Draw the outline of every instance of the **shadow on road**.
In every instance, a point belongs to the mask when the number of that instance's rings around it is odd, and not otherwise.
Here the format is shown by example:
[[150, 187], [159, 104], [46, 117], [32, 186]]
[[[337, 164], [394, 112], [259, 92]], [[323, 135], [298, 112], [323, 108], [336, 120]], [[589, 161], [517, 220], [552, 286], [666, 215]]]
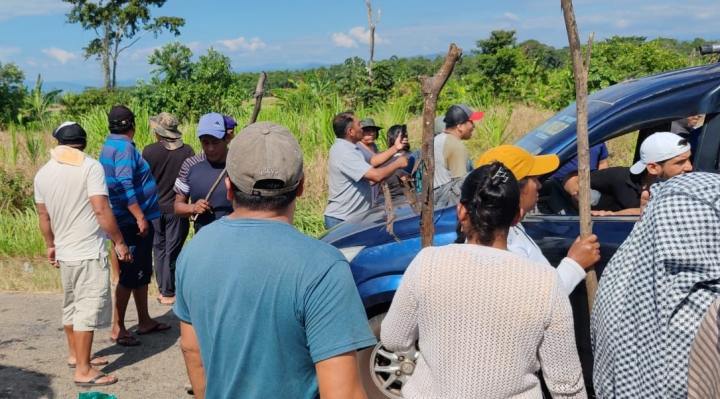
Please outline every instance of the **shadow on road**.
[[55, 394], [50, 386], [52, 378], [48, 375], [12, 366], [8, 366], [0, 364], [0, 381], [3, 381], [0, 385], [0, 399], [12, 399], [16, 398], [35, 399], [52, 399], [56, 398]]
[[103, 372], [110, 374], [167, 350], [174, 346], [180, 335], [179, 321], [170, 308], [165, 314], [153, 318], [159, 322], [167, 323], [172, 326], [169, 330], [161, 331], [145, 335], [138, 336], [136, 333], [137, 326], [130, 327], [129, 331], [135, 335], [142, 343], [138, 346], [131, 347], [118, 345], [114, 345], [96, 352], [93, 356], [103, 357], [121, 354], [120, 356], [102, 369]]

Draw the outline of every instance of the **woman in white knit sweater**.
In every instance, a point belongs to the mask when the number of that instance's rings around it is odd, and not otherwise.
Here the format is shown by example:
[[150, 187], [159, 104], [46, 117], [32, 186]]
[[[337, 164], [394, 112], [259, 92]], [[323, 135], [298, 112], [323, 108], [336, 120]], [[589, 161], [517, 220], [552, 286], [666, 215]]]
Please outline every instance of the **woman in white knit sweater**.
[[575, 344], [572, 314], [567, 294], [557, 273], [551, 266], [534, 262], [507, 250], [508, 229], [519, 220], [520, 193], [517, 181], [510, 170], [497, 161], [470, 172], [463, 185], [457, 216], [465, 237], [459, 237], [458, 244], [424, 248], [407, 268], [381, 329], [383, 346], [392, 351], [406, 350], [418, 343], [422, 356], [418, 359], [413, 375], [401, 390], [405, 398], [543, 398], [537, 373], [541, 367], [549, 390], [555, 398], [586, 398], [582, 374]]

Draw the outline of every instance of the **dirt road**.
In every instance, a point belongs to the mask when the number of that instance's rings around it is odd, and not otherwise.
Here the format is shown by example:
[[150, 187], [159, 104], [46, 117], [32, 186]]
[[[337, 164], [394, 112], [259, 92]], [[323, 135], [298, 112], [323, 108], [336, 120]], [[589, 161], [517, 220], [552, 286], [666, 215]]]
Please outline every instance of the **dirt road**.
[[[90, 389], [76, 387], [73, 383], [73, 372], [67, 365], [67, 345], [61, 324], [61, 294], [26, 294], [0, 293], [0, 399], [77, 399], [80, 392], [99, 391], [114, 395], [119, 399], [157, 398], [162, 399], [192, 399], [183, 389], [188, 382], [179, 345], [179, 327], [178, 320], [169, 306], [160, 305], [154, 300], [150, 300], [150, 312], [153, 317], [172, 326], [170, 330], [139, 337], [143, 343], [136, 347], [119, 346], [109, 339], [109, 329], [100, 330], [95, 335], [93, 350], [95, 354], [110, 359], [110, 364], [101, 369], [106, 372], [117, 375], [119, 382], [114, 385]], [[126, 324], [132, 332], [138, 320], [132, 300], [129, 306]]]

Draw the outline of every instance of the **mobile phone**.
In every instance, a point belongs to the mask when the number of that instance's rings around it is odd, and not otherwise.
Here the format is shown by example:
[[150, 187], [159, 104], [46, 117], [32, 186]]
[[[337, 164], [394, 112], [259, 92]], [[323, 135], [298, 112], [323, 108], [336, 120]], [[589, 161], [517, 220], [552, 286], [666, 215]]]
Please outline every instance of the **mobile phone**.
[[[401, 135], [403, 139], [408, 139], [407, 125], [403, 125], [405, 124], [401, 125]], [[407, 144], [406, 144], [403, 150], [406, 151], [410, 151], [410, 147], [409, 143]]]

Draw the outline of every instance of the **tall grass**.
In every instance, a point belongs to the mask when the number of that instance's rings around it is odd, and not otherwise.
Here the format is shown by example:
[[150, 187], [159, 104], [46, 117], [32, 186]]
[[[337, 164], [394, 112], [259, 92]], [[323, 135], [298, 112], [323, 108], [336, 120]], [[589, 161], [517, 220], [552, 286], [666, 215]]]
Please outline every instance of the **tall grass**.
[[41, 256], [45, 254], [45, 243], [39, 228], [39, 221], [37, 212], [34, 209], [30, 208], [23, 211], [19, 211], [10, 209], [6, 209], [0, 212], [0, 255], [15, 257], [17, 256], [26, 257]]

